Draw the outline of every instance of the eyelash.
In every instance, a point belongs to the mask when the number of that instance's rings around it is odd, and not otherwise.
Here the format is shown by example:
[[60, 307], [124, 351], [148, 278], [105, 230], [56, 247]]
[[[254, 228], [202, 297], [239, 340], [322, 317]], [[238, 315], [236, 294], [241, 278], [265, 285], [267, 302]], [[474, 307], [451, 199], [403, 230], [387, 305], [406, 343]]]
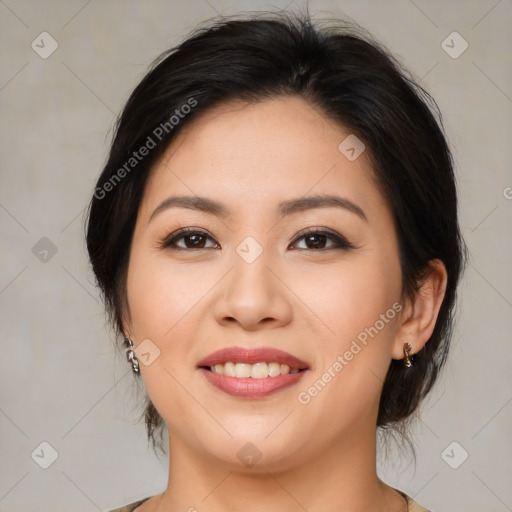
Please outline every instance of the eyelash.
[[[357, 248], [342, 236], [326, 229], [308, 228], [298, 233], [292, 242], [293, 245], [303, 238], [315, 235], [325, 236], [337, 245], [321, 249], [298, 249], [302, 250], [320, 252], [335, 249], [349, 250]], [[177, 241], [191, 235], [200, 235], [214, 240], [207, 232], [197, 228], [183, 228], [165, 238], [159, 245], [161, 249], [182, 250], [180, 251], [201, 250], [212, 249], [211, 247], [197, 248], [199, 249], [178, 247], [175, 245]]]

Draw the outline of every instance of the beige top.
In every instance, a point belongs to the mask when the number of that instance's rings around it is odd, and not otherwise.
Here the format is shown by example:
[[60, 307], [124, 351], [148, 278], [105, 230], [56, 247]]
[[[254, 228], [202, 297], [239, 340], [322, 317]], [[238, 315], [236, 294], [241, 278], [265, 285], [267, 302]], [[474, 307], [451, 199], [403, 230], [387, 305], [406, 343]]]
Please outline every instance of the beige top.
[[[409, 512], [432, 512], [419, 504], [410, 497], [398, 489], [394, 489], [400, 494], [404, 497], [407, 502], [408, 507], [407, 510]], [[112, 512], [134, 512], [137, 507], [149, 499], [151, 497], [147, 497], [147, 498], [140, 500], [116, 509], [109, 511]]]

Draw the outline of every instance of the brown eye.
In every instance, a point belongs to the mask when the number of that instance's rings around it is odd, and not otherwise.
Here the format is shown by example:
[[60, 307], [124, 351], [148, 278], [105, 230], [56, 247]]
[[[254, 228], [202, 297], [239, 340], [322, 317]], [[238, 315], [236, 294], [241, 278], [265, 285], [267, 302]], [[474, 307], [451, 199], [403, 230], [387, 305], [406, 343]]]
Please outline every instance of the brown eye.
[[318, 234], [314, 234], [312, 235], [308, 235], [304, 237], [305, 242], [307, 247], [311, 249], [324, 249], [326, 245], [328, 238], [326, 235]]
[[[342, 236], [334, 233], [330, 231], [309, 229], [299, 234], [295, 239], [291, 247], [292, 249], [322, 251], [334, 249], [349, 249], [355, 247]], [[186, 228], [172, 234], [163, 241], [161, 245], [164, 248], [179, 250], [198, 249], [217, 249], [221, 247], [210, 235], [203, 231], [192, 228]], [[297, 247], [298, 243], [302, 241], [305, 246], [301, 247]]]
[[[217, 243], [206, 233], [192, 228], [187, 228], [172, 234], [162, 244], [162, 248], [168, 248], [181, 250], [194, 249], [206, 249], [219, 247]], [[209, 240], [213, 242], [213, 245], [207, 246]]]
[[204, 235], [198, 234], [195, 234], [191, 235], [186, 235], [180, 238], [185, 241], [185, 244], [186, 248], [204, 248], [206, 243], [206, 238]]
[[301, 250], [315, 250], [344, 249], [355, 248], [342, 236], [331, 231], [310, 229], [299, 233], [292, 245], [296, 245], [299, 241], [304, 240], [305, 244], [305, 247], [297, 247]]

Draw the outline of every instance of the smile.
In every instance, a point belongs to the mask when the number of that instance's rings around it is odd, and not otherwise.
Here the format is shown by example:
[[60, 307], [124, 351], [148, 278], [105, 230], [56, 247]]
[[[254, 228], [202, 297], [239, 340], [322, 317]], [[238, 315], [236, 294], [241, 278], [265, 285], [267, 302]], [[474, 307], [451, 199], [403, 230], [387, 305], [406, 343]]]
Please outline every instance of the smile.
[[209, 367], [212, 372], [230, 377], [245, 378], [257, 378], [276, 377], [280, 375], [294, 374], [305, 369], [291, 368], [286, 364], [281, 364], [277, 362], [273, 362], [269, 363], [265, 362], [261, 362], [254, 364], [250, 364], [228, 362], [224, 364], [218, 364]]
[[[307, 369], [300, 370], [296, 369], [293, 373], [283, 374], [281, 373], [273, 377], [244, 377], [230, 376], [213, 371], [209, 368], [199, 368], [209, 383], [218, 389], [227, 394], [235, 397], [247, 399], [256, 399], [263, 398], [298, 383], [308, 371]], [[256, 365], [242, 365], [251, 367]], [[242, 372], [248, 372], [245, 368]]]
[[232, 396], [249, 399], [263, 398], [269, 395], [294, 385], [300, 381], [310, 368], [307, 363], [289, 353], [270, 347], [249, 348], [239, 347], [229, 347], [214, 352], [199, 362], [198, 367], [209, 383], [218, 389]]

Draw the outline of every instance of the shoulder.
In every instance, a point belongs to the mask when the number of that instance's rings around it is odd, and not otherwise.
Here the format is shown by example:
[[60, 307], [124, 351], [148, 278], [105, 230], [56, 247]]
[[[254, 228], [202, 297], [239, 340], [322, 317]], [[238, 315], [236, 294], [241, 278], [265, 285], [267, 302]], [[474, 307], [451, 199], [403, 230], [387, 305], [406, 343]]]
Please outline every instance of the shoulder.
[[407, 507], [408, 512], [431, 512], [430, 510], [424, 507], [418, 503], [412, 498], [406, 494], [400, 491], [399, 491], [401, 495], [405, 498], [407, 502], [408, 508]]
[[407, 512], [431, 512], [430, 510], [425, 508], [415, 501], [415, 500], [399, 489], [393, 487], [393, 489], [399, 493], [406, 501], [408, 506], [407, 508]]
[[407, 496], [408, 508], [408, 512], [431, 512], [430, 510], [424, 507], [411, 498]]
[[[408, 505], [408, 512], [432, 512], [418, 503], [412, 498], [403, 492], [396, 489], [406, 500]], [[143, 499], [123, 506], [109, 511], [110, 512], [132, 512], [139, 506], [151, 497], [148, 497]]]
[[132, 512], [140, 505], [146, 501], [151, 497], [148, 497], [143, 499], [123, 506], [109, 511], [110, 512]]

